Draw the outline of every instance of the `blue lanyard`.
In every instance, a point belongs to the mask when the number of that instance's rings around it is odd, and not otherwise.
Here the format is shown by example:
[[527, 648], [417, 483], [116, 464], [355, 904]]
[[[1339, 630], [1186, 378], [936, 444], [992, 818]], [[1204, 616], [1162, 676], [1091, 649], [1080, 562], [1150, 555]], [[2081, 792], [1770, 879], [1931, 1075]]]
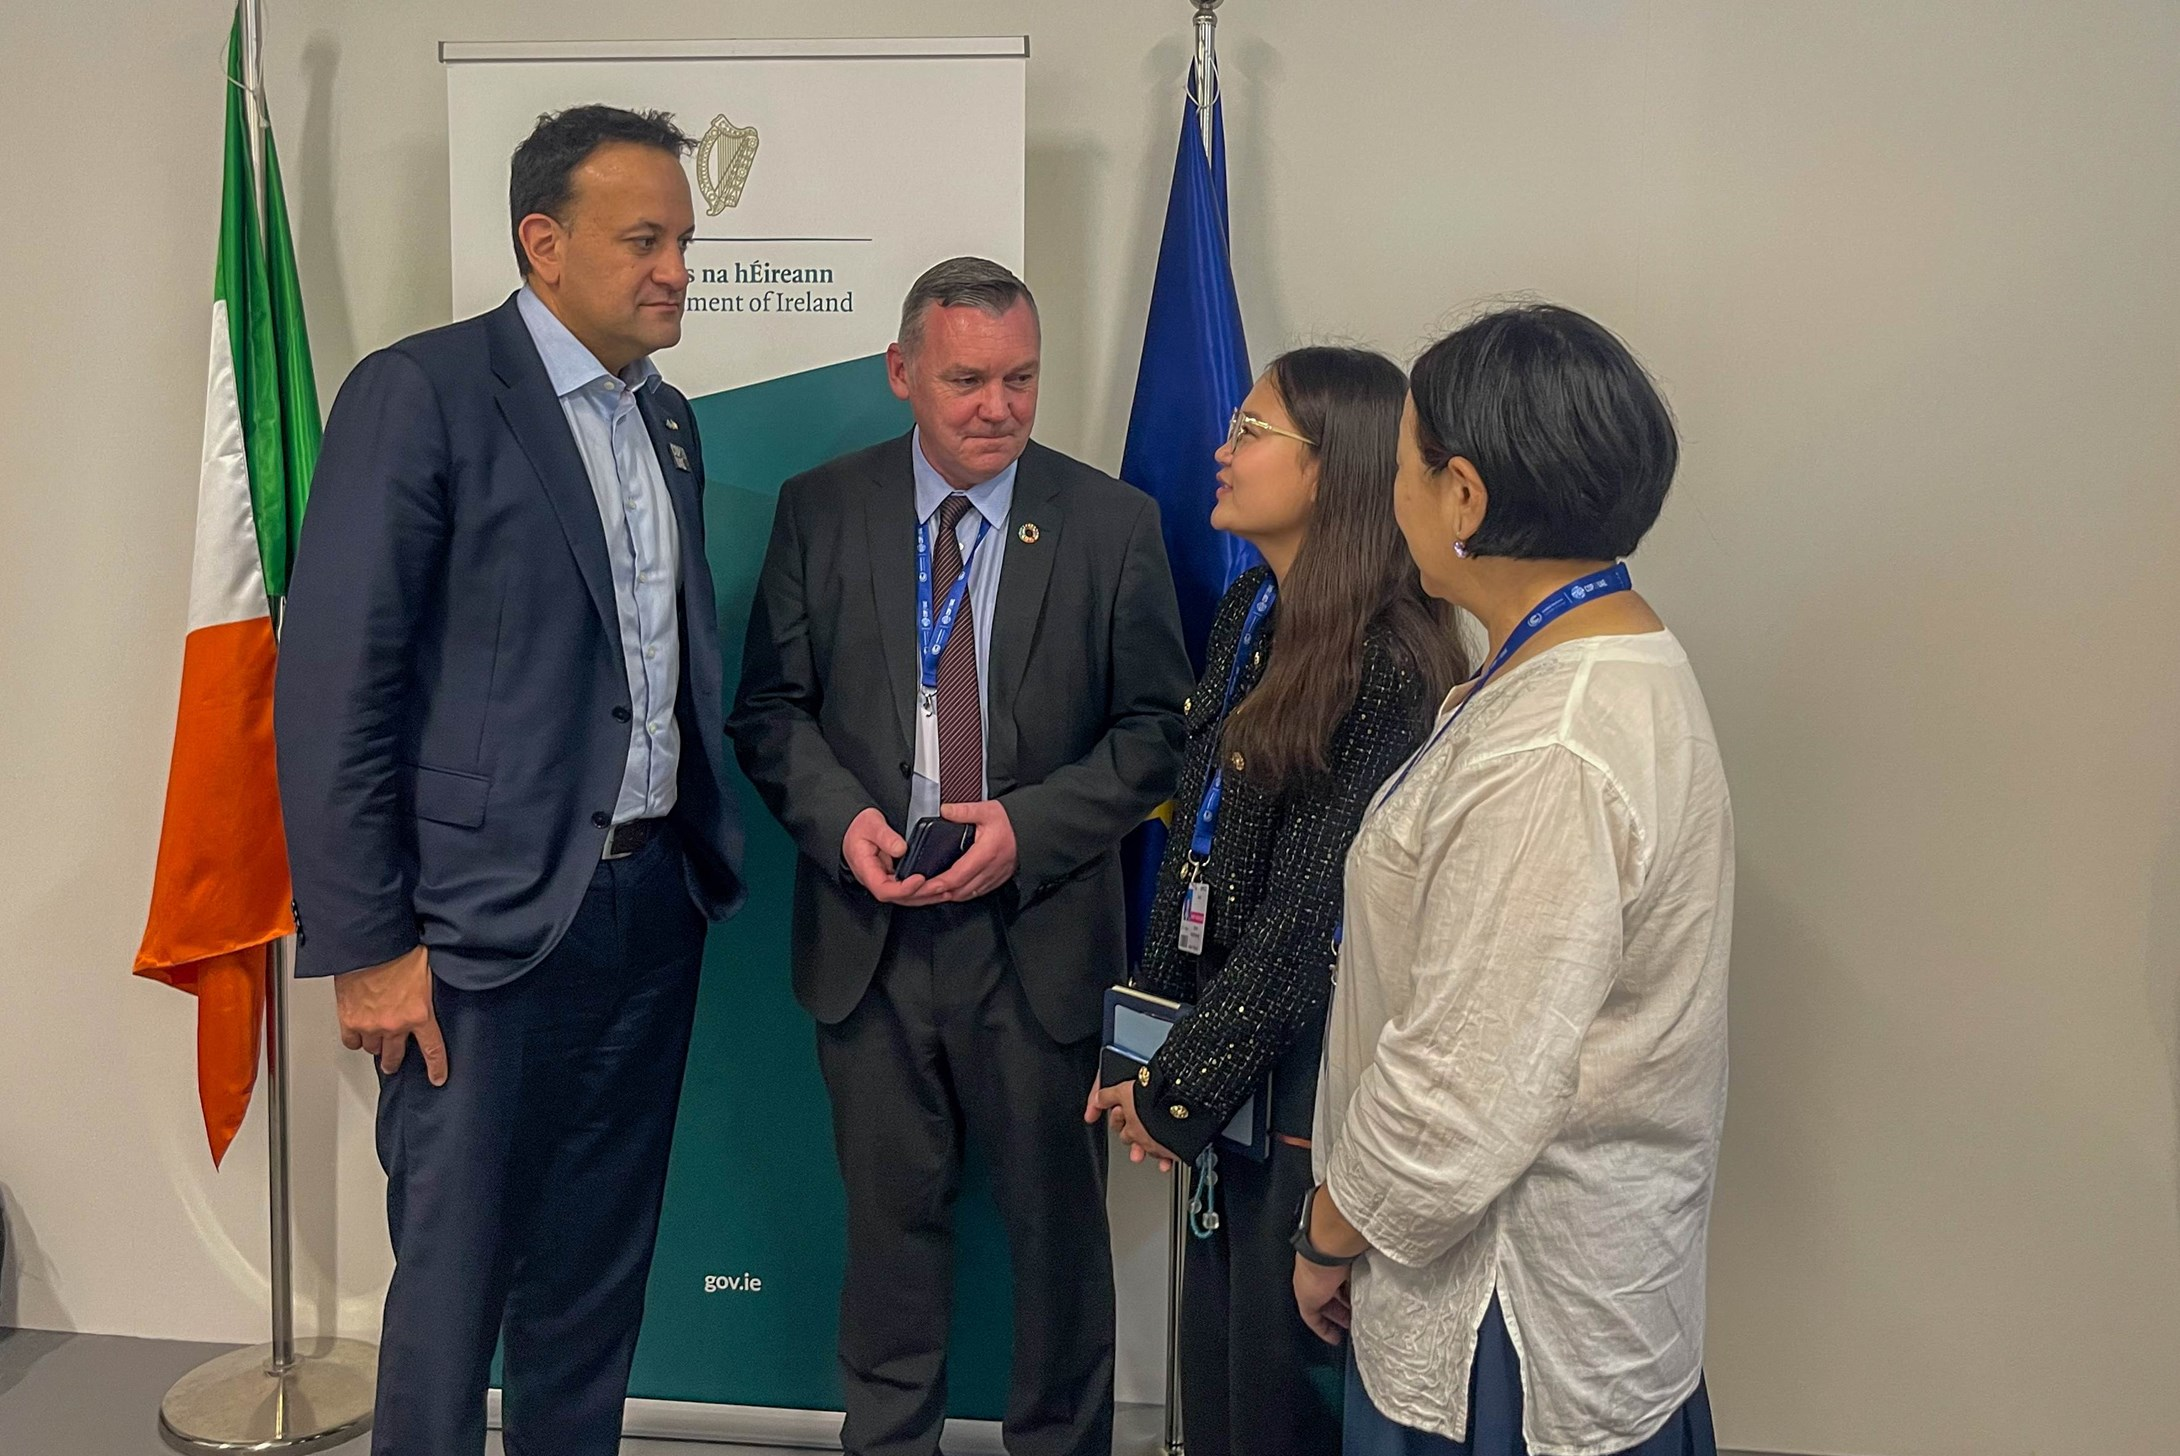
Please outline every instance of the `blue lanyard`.
[[1373, 807], [1384, 804], [1394, 794], [1505, 663], [1546, 626], [1575, 607], [1598, 598], [1632, 589], [1631, 578], [1624, 562], [1566, 585], [1545, 598], [1519, 623], [1481, 674], [1474, 680], [1462, 701], [1373, 801]]
[[[1243, 667], [1252, 654], [1258, 636], [1276, 601], [1276, 581], [1267, 581], [1260, 589], [1250, 607], [1237, 643], [1225, 695], [1225, 707], [1230, 710]], [[1214, 830], [1223, 794], [1223, 765], [1214, 771], [1201, 799], [1195, 819], [1190, 858], [1198, 867], [1209, 860]]]
[[975, 557], [991, 531], [980, 515], [978, 534], [934, 620], [931, 577], [932, 565], [931, 531], [929, 522], [920, 523], [918, 529], [918, 607], [920, 684], [926, 693], [935, 693], [938, 663], [949, 640], [960, 608], [966, 598]]

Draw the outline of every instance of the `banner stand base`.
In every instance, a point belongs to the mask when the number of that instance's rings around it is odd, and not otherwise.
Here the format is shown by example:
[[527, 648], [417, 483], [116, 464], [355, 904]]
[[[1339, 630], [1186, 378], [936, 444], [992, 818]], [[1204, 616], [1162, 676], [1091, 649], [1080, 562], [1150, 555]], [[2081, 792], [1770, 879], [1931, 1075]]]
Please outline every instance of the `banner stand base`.
[[[843, 1415], [839, 1412], [632, 1398], [625, 1403], [624, 1437], [693, 1440], [797, 1449], [840, 1451]], [[1004, 1456], [1000, 1422], [949, 1419], [942, 1439], [946, 1450], [968, 1456]], [[498, 1429], [502, 1416], [502, 1394], [496, 1388], [488, 1393], [487, 1424]]]

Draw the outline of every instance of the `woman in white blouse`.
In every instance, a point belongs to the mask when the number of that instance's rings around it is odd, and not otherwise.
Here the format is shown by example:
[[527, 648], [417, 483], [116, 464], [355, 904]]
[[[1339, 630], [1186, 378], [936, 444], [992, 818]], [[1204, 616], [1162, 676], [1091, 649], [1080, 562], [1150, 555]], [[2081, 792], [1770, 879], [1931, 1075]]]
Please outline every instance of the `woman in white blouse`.
[[1705, 1242], [1726, 1093], [1726, 1001], [1733, 873], [1731, 810], [1715, 735], [1685, 652], [1617, 566], [1657, 518], [1678, 458], [1671, 415], [1649, 379], [1618, 339], [1582, 314], [1530, 304], [1485, 315], [1430, 348], [1411, 370], [1395, 509], [1427, 591], [1472, 613], [1490, 633], [1486, 672], [1448, 696], [1433, 737], [1377, 797], [1347, 859], [1345, 927], [1319, 1089], [1314, 1187], [1297, 1213], [1295, 1286], [1304, 1319], [1328, 1341], [1348, 1330], [1351, 1350], [1344, 1446], [1348, 1455], [1712, 1456], [1715, 1447], [1702, 1368]]

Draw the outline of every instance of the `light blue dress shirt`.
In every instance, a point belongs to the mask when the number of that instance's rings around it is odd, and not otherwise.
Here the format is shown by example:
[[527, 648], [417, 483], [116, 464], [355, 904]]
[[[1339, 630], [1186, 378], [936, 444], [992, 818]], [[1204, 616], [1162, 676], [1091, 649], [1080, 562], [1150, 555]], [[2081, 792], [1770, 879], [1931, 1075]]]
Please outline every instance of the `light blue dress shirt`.
[[[980, 709], [984, 717], [985, 793], [988, 797], [989, 648], [1018, 464], [1018, 460], [990, 479], [964, 492], [975, 509], [963, 514], [956, 532], [965, 562], [977, 539], [980, 527], [990, 535], [969, 565], [969, 597], [975, 641]], [[913, 435], [911, 452], [918, 522], [931, 529], [938, 509], [954, 488], [925, 460], [919, 428]], [[935, 765], [919, 765], [912, 777], [907, 829], [923, 818], [938, 816], [941, 805]], [[915, 550], [913, 541], [902, 549]]]
[[518, 294], [518, 308], [536, 345], [588, 475], [599, 514], [611, 569], [621, 646], [633, 714], [630, 749], [613, 818], [615, 823], [667, 815], [676, 802], [680, 737], [675, 713], [679, 674], [677, 601], [680, 579], [679, 527], [655, 449], [638, 404], [639, 393], [660, 377], [647, 357], [612, 375], [527, 286]]

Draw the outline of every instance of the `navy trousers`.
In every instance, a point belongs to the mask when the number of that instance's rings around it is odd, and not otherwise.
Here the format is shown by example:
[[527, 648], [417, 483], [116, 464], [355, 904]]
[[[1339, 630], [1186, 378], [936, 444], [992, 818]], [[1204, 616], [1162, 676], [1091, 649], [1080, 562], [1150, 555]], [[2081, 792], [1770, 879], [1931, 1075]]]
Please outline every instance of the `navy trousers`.
[[[1462, 1442], [1397, 1424], [1375, 1407], [1362, 1382], [1349, 1344], [1343, 1456], [1530, 1456], [1523, 1434], [1523, 1401], [1518, 1357], [1495, 1294], [1479, 1328], [1479, 1342], [1469, 1378], [1469, 1433]], [[1653, 1436], [1615, 1456], [1718, 1456], [1706, 1384], [1700, 1381], [1694, 1393]]]
[[1183, 1282], [1180, 1373], [1186, 1443], [1190, 1456], [1329, 1456], [1340, 1449], [1345, 1355], [1310, 1332], [1298, 1312], [1292, 1282], [1295, 1257], [1290, 1238], [1302, 1193], [1314, 1184], [1310, 1149], [1274, 1141], [1267, 1160], [1259, 1163], [1225, 1145], [1218, 1145], [1216, 1203], [1221, 1222], [1209, 1238], [1189, 1238]]
[[682, 856], [670, 831], [627, 859], [599, 864], [572, 928], [545, 961], [511, 983], [480, 992], [435, 983], [435, 1011], [448, 1049], [449, 1081], [433, 1088], [413, 1045], [395, 1074], [381, 1077], [376, 1144], [388, 1181], [388, 1224], [397, 1263], [383, 1318], [373, 1456], [474, 1456], [484, 1450], [486, 1393], [495, 1343], [504, 1337], [504, 1439], [509, 1456], [609, 1456], [615, 1452], [649, 1271], [694, 1007], [706, 926], [685, 888]]

